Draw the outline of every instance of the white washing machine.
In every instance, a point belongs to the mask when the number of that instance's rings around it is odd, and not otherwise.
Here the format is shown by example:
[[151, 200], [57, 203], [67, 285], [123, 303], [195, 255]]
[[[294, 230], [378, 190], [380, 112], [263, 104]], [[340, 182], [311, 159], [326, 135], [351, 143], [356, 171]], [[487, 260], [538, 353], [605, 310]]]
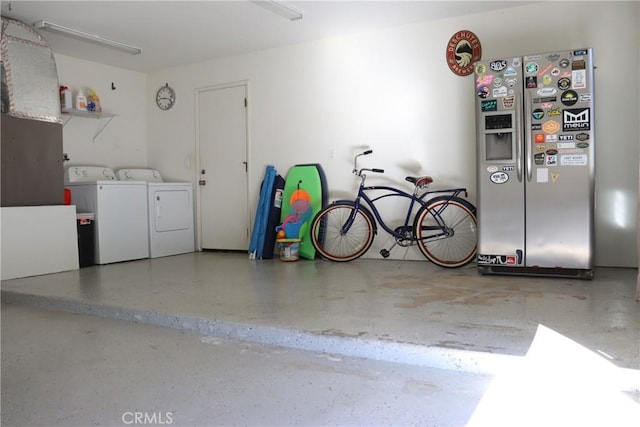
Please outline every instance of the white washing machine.
[[72, 166], [66, 169], [65, 178], [65, 186], [71, 190], [72, 204], [76, 205], [78, 213], [95, 213], [94, 233], [95, 247], [95, 264], [104, 264], [145, 258], [149, 257], [148, 235], [147, 184], [141, 181], [118, 181], [113, 170], [109, 168], [90, 166]]
[[118, 178], [121, 182], [140, 181], [146, 181], [147, 185], [149, 224], [149, 249], [151, 258], [194, 252], [195, 248], [194, 214], [193, 201], [193, 184], [186, 182], [164, 182], [159, 171], [151, 169], [121, 169], [116, 172]]

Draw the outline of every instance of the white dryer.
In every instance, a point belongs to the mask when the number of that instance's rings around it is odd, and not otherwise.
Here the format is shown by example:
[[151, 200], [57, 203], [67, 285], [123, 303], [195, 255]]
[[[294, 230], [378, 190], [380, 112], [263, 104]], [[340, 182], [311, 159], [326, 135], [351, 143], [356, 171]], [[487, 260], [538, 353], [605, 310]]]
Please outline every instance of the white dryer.
[[145, 258], [149, 258], [148, 233], [147, 187], [145, 182], [135, 181], [122, 182], [117, 180], [114, 171], [109, 168], [90, 166], [72, 166], [66, 169], [65, 178], [65, 186], [71, 190], [72, 204], [76, 205], [77, 213], [95, 213], [94, 237], [95, 243], [95, 264], [104, 264]]
[[151, 258], [194, 252], [195, 248], [194, 214], [193, 201], [193, 184], [186, 182], [164, 182], [159, 171], [151, 169], [120, 169], [116, 173], [119, 180], [123, 182], [136, 181], [146, 181], [149, 219], [149, 249]]

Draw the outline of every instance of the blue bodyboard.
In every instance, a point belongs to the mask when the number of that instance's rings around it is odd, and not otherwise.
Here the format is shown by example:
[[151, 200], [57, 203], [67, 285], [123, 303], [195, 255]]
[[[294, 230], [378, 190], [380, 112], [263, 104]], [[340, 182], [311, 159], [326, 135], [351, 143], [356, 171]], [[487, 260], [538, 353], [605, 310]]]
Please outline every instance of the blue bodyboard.
[[265, 171], [265, 176], [262, 183], [253, 229], [248, 252], [250, 259], [260, 259], [263, 257], [265, 241], [265, 234], [267, 231], [267, 224], [269, 219], [271, 200], [272, 202], [272, 193], [276, 172], [274, 166], [268, 165]]

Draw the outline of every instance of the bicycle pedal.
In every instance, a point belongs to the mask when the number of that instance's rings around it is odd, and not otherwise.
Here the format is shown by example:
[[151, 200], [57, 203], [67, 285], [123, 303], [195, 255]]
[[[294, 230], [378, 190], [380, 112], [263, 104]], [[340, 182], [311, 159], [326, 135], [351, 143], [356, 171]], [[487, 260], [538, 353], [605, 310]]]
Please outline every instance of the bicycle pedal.
[[383, 249], [381, 250], [380, 251], [380, 255], [385, 258], [388, 258], [390, 256], [390, 252], [388, 250], [384, 249]]

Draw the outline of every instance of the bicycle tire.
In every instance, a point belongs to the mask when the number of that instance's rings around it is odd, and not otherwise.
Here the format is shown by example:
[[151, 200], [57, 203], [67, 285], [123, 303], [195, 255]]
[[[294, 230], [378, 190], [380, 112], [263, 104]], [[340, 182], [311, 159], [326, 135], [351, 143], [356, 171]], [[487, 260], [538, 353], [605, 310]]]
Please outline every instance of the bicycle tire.
[[[467, 200], [457, 197], [440, 196], [427, 201], [426, 205], [419, 210], [414, 221], [414, 232], [419, 247], [424, 256], [436, 265], [447, 268], [456, 268], [465, 265], [474, 260], [477, 250], [477, 222], [475, 214], [476, 208]], [[434, 231], [447, 232], [444, 236], [429, 238]], [[444, 222], [445, 230], [439, 225], [439, 221]]]
[[353, 261], [363, 255], [371, 246], [377, 230], [375, 222], [371, 214], [362, 205], [358, 209], [353, 223], [346, 233], [341, 233], [342, 227], [355, 209], [355, 203], [347, 201], [334, 203], [322, 209], [313, 219], [311, 225], [311, 241], [316, 250], [322, 257], [332, 261], [341, 262]]

